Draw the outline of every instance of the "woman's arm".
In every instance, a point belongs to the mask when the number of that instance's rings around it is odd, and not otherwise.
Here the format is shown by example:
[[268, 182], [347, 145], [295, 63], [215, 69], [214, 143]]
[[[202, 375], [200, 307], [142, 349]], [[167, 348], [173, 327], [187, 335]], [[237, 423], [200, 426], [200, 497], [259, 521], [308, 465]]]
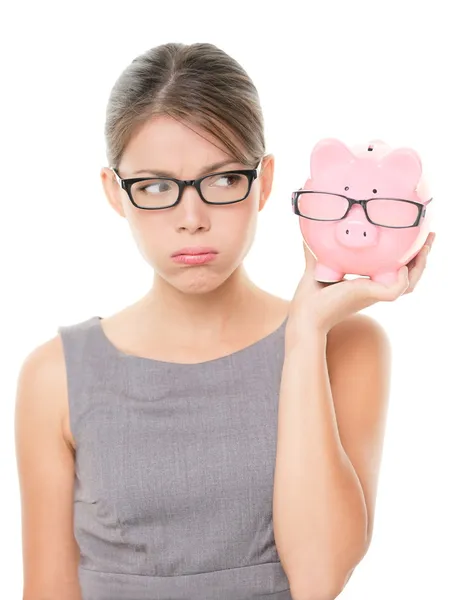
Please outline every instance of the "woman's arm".
[[372, 532], [376, 492], [389, 392], [390, 368], [390, 345], [384, 330], [372, 319], [363, 315], [354, 315], [334, 326], [326, 336], [306, 325], [287, 344], [279, 398], [278, 437], [274, 489], [273, 519], [276, 545], [295, 600], [333, 600], [341, 592], [355, 567], [367, 552]]
[[22, 511], [23, 579], [23, 600], [81, 600], [77, 571], [79, 552], [73, 533], [73, 504], [74, 454], [63, 436], [63, 423], [64, 407], [67, 403], [65, 371], [61, 342], [58, 338], [54, 338], [31, 352], [22, 365], [18, 381], [15, 419], [16, 453], [20, 487]]

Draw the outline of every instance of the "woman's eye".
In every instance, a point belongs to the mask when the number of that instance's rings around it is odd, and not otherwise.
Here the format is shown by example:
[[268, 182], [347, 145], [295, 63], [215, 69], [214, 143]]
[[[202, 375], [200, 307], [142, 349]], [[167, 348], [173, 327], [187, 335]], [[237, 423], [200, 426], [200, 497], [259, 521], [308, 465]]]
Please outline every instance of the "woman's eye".
[[164, 182], [154, 182], [143, 186], [139, 191], [143, 191], [152, 194], [164, 192], [169, 190], [171, 186]]
[[[216, 181], [216, 185], [218, 181], [220, 186], [228, 187], [226, 182], [228, 179], [229, 183], [231, 180], [231, 184], [229, 185], [233, 185], [238, 177], [239, 176], [233, 175], [225, 175], [227, 176], [222, 176]], [[224, 182], [225, 183], [220, 183], [220, 182]]]

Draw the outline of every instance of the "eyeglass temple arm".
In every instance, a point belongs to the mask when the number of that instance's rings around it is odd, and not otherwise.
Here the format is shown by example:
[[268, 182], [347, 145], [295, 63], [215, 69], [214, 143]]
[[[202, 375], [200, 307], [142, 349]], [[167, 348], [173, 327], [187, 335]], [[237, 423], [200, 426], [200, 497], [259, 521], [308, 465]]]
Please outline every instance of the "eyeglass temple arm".
[[110, 166], [109, 168], [113, 173], [114, 177], [118, 184], [121, 184], [121, 179], [117, 172], [115, 168]]

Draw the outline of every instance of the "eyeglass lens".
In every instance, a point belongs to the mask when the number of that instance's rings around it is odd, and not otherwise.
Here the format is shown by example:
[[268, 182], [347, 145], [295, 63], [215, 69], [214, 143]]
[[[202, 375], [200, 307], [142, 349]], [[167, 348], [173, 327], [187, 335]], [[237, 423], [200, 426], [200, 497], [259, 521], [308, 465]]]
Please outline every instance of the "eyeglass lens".
[[[218, 174], [209, 176], [202, 180], [200, 187], [203, 196], [208, 202], [220, 204], [241, 200], [247, 195], [249, 188], [249, 180], [246, 175], [234, 173]], [[134, 201], [138, 206], [146, 208], [161, 208], [168, 207], [174, 204], [178, 197], [179, 189], [177, 183], [171, 180], [152, 178], [134, 183], [131, 187], [131, 194]]]
[[[378, 198], [367, 202], [367, 212], [370, 219], [375, 223], [382, 226], [399, 227], [406, 227], [411, 226], [416, 222], [419, 208], [416, 205], [409, 202], [382, 198]], [[327, 220], [337, 220], [342, 218], [348, 209], [348, 201], [339, 195], [314, 193], [299, 194], [297, 202], [298, 209], [302, 216], [314, 219]]]

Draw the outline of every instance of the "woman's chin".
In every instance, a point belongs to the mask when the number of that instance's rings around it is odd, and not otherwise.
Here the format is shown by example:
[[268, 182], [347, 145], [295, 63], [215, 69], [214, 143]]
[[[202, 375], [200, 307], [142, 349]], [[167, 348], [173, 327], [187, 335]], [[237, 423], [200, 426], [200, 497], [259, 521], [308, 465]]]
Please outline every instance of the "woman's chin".
[[215, 291], [219, 287], [226, 281], [228, 277], [227, 274], [218, 273], [206, 268], [193, 268], [189, 267], [181, 270], [175, 275], [165, 278], [169, 284], [181, 292], [187, 294], [203, 294]]

